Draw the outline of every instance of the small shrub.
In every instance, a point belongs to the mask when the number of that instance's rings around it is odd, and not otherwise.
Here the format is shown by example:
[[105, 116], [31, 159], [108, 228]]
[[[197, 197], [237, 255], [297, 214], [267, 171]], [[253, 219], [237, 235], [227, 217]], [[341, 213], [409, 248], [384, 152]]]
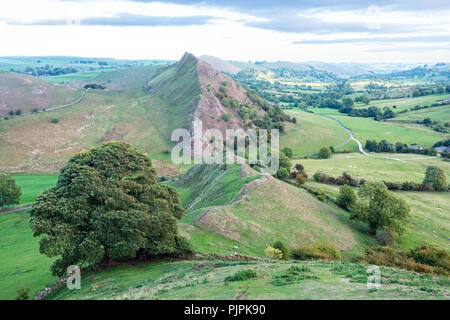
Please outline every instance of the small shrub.
[[395, 244], [398, 239], [398, 235], [395, 231], [388, 227], [384, 227], [381, 229], [376, 231], [376, 239], [377, 243], [381, 246], [391, 246]]
[[315, 259], [326, 260], [339, 260], [343, 258], [340, 252], [333, 244], [326, 242], [320, 242], [310, 245], [301, 245], [293, 249], [292, 248], [291, 258], [299, 260], [311, 260]]
[[227, 121], [229, 121], [231, 117], [231, 114], [229, 113], [225, 113], [227, 114], [224, 114], [221, 116], [222, 120]]
[[16, 300], [27, 300], [29, 299], [29, 295], [30, 289], [28, 288], [21, 288], [17, 291], [17, 295]]
[[304, 170], [304, 166], [302, 164], [298, 163], [295, 165], [295, 169], [299, 171], [303, 171]]
[[269, 258], [274, 259], [281, 259], [283, 258], [283, 254], [281, 250], [271, 247], [267, 247], [264, 252]]
[[236, 281], [243, 281], [255, 278], [257, 277], [257, 272], [251, 269], [246, 269], [248, 270], [243, 270], [239, 271], [232, 275], [225, 278], [226, 283], [227, 282]]
[[339, 188], [339, 194], [336, 200], [338, 205], [344, 209], [348, 209], [352, 207], [356, 202], [357, 201], [357, 197], [355, 193], [351, 187], [347, 185], [344, 185]]
[[282, 259], [286, 260], [287, 259], [289, 258], [289, 251], [287, 247], [280, 241], [277, 241], [273, 246], [274, 249], [277, 249], [281, 251], [282, 255]]
[[49, 121], [54, 124], [55, 124], [59, 122], [59, 119], [57, 118], [53, 118]]
[[320, 155], [318, 155], [320, 159], [327, 159], [331, 157], [332, 153], [329, 147], [324, 147], [320, 149], [319, 154]]

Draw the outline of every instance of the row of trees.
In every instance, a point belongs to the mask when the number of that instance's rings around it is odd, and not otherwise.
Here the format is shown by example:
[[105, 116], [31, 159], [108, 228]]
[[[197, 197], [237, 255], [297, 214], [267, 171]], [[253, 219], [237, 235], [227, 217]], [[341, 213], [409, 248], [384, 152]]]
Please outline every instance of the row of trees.
[[385, 139], [378, 142], [375, 140], [366, 140], [365, 149], [370, 152], [398, 153], [414, 153], [434, 156], [434, 155], [438, 154], [434, 148], [424, 148], [414, 145], [409, 146], [405, 143], [397, 142], [394, 144], [390, 142]]

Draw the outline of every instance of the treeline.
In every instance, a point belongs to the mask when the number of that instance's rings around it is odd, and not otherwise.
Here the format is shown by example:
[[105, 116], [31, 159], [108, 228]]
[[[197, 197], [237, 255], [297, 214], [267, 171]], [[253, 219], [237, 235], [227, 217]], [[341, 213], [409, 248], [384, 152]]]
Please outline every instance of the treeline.
[[377, 121], [393, 118], [396, 116], [395, 112], [391, 111], [393, 110], [385, 106], [383, 109], [373, 106], [366, 108], [360, 108], [354, 109], [353, 107], [349, 106], [348, 107], [344, 107], [339, 109], [340, 114], [341, 113], [347, 114], [350, 116], [357, 117], [372, 118]]
[[[397, 142], [395, 144], [391, 143], [385, 139], [384, 139], [379, 142], [375, 140], [366, 140], [365, 149], [370, 152], [396, 153], [412, 153], [426, 155], [435, 156], [437, 153], [434, 148], [422, 148], [418, 146], [416, 148], [412, 148], [405, 143]], [[415, 144], [411, 146], [416, 146]]]
[[18, 70], [12, 69], [9, 70], [12, 72], [27, 74], [30, 74], [34, 76], [54, 76], [64, 74], [76, 73], [79, 71], [75, 68], [71, 67], [54, 67], [47, 64], [47, 65], [40, 67], [35, 67], [35, 68], [27, 66], [23, 72]]
[[[417, 183], [409, 181], [401, 182], [397, 182], [383, 181], [384, 185], [390, 190], [417, 191], [425, 192], [438, 191], [448, 191], [448, 186], [445, 174], [442, 169], [433, 166], [427, 168], [424, 181], [421, 183]], [[344, 172], [341, 176], [337, 176], [337, 177], [318, 171], [312, 176], [316, 182], [335, 185], [346, 185], [354, 187], [359, 187], [366, 183], [366, 179], [361, 179], [354, 177], [349, 174]]]

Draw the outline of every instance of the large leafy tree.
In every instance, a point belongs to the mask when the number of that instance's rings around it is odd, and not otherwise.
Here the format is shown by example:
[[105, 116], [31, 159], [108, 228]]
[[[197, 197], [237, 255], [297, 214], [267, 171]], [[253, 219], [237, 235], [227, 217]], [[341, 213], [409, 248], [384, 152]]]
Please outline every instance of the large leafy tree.
[[448, 190], [448, 186], [446, 177], [444, 171], [438, 167], [434, 166], [429, 166], [426, 171], [425, 176], [423, 183], [428, 185], [432, 187], [434, 190], [439, 191], [446, 191]]
[[6, 205], [19, 204], [21, 193], [21, 189], [16, 183], [15, 179], [6, 174], [0, 174], [0, 208]]
[[381, 182], [365, 182], [359, 189], [358, 195], [360, 199], [354, 206], [350, 218], [365, 222], [367, 222], [369, 225], [375, 232], [383, 227], [387, 227], [400, 234], [403, 230], [403, 226], [409, 214], [410, 209], [406, 202], [388, 190], [385, 184]]
[[75, 155], [61, 171], [58, 181], [55, 187], [41, 194], [32, 208], [30, 224], [35, 236], [43, 236], [40, 242], [40, 252], [50, 257], [61, 256], [52, 266], [53, 273], [61, 276], [69, 265], [87, 265], [121, 259], [134, 258], [138, 255], [150, 255], [175, 254], [189, 250], [189, 244], [177, 233], [177, 219], [181, 219], [185, 212], [181, 206], [178, 194], [173, 188], [157, 183], [155, 171], [150, 159], [129, 145], [121, 142], [112, 142]]

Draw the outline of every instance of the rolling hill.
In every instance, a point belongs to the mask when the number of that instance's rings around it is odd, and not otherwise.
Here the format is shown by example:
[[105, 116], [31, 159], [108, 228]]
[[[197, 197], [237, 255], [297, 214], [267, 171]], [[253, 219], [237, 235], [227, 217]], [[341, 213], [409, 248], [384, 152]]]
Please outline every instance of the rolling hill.
[[[72, 87], [81, 87], [88, 83], [95, 83], [105, 85], [107, 90], [92, 90], [77, 104], [68, 108], [24, 116], [2, 121], [0, 127], [0, 148], [5, 151], [0, 154], [0, 168], [7, 171], [22, 172], [55, 172], [62, 167], [67, 159], [78, 151], [99, 145], [107, 141], [118, 140], [127, 142], [137, 147], [142, 151], [162, 160], [168, 160], [168, 155], [172, 145], [170, 138], [172, 131], [177, 128], [191, 129], [193, 120], [203, 120], [203, 129], [218, 128], [223, 132], [226, 128], [241, 128], [252, 124], [252, 120], [241, 116], [239, 112], [242, 105], [254, 110], [256, 115], [262, 118], [266, 112], [249, 98], [247, 91], [238, 85], [230, 78], [187, 52], [181, 60], [174, 64], [166, 66], [145, 66], [104, 72], [89, 80], [76, 83], [70, 83], [69, 87], [55, 85], [36, 78], [20, 74], [2, 73], [0, 77], [4, 79], [4, 83], [14, 89], [14, 96], [21, 105], [31, 109], [34, 104], [28, 104], [27, 97], [33, 97], [34, 86], [46, 94], [46, 101], [36, 100], [35, 104], [43, 108], [61, 101], [72, 100], [77, 93]], [[172, 174], [178, 170], [165, 164], [161, 175]], [[14, 84], [24, 82], [23, 87]], [[3, 93], [11, 91], [4, 89]]]
[[203, 253], [229, 253], [233, 246], [237, 244], [240, 253], [264, 257], [264, 249], [279, 239], [292, 248], [301, 243], [309, 243], [326, 240], [335, 244], [338, 248], [354, 252], [362, 251], [364, 246], [373, 243], [373, 238], [365, 233], [363, 226], [348, 219], [348, 214], [336, 207], [331, 207], [319, 201], [305, 191], [267, 175], [261, 175], [249, 167], [237, 165], [229, 165], [226, 170], [217, 165], [198, 165], [193, 167], [173, 184], [180, 193], [184, 205], [188, 210], [180, 225], [181, 229], [190, 239], [196, 250]]
[[7, 116], [10, 111], [15, 112], [19, 110], [23, 113], [28, 113], [35, 109], [40, 110], [47, 108], [66, 104], [71, 102], [80, 96], [81, 92], [74, 89], [52, 84], [38, 78], [27, 75], [10, 72], [6, 72], [0, 71], [0, 118]]

